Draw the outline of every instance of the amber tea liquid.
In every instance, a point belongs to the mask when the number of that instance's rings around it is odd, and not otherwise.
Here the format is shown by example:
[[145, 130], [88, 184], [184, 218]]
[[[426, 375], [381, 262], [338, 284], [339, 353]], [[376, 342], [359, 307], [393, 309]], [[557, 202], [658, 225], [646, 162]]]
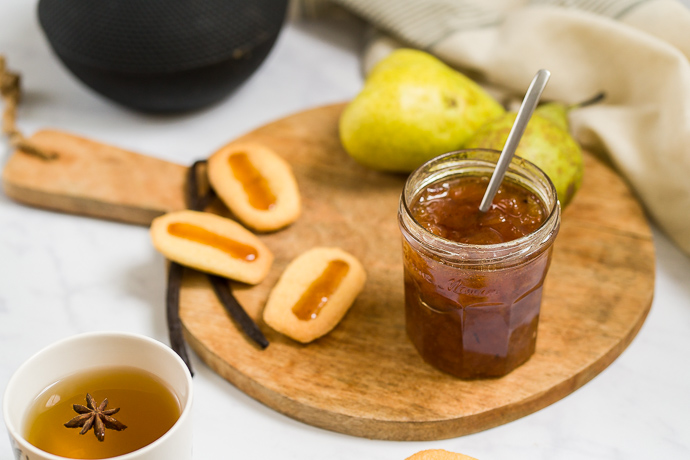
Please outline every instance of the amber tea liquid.
[[[178, 419], [181, 413], [181, 405], [176, 395], [158, 378], [149, 372], [131, 367], [106, 367], [73, 374], [50, 385], [36, 397], [24, 420], [24, 436], [27, 441], [42, 450], [63, 457], [81, 459], [96, 459], [112, 457], [128, 453], [150, 444], [168, 431]], [[121, 408], [113, 417], [128, 427], [121, 431], [106, 428], [104, 440], [100, 443], [92, 429], [81, 436], [81, 428], [68, 428], [63, 425], [78, 414], [73, 409], [74, 404], [87, 405], [85, 396], [88, 392], [99, 405], [106, 397], [108, 401], [107, 409]]]

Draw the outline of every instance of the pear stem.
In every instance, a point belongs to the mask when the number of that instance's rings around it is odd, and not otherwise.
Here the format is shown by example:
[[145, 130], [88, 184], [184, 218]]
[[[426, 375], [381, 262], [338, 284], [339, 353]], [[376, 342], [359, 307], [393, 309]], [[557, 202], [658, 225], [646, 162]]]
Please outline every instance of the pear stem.
[[595, 104], [605, 99], [606, 93], [602, 91], [594, 96], [584, 101], [577, 103], [568, 106], [568, 110], [576, 109], [581, 108]]

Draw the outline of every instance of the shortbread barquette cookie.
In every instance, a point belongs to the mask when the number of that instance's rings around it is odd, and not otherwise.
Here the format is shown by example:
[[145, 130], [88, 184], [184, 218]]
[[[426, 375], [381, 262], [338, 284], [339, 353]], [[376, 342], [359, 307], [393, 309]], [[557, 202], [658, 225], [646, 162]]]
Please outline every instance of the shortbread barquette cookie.
[[300, 255], [290, 263], [271, 292], [263, 313], [264, 321], [274, 329], [302, 343], [308, 343], [330, 332], [345, 315], [364, 285], [366, 278], [366, 273], [360, 262], [352, 255], [338, 248], [329, 248], [319, 247], [310, 250]]
[[296, 180], [288, 163], [272, 150], [260, 144], [247, 143], [228, 145], [211, 156], [208, 161], [208, 172], [209, 180], [214, 190], [235, 216], [247, 226], [255, 230], [264, 232], [277, 230], [291, 224], [300, 216], [301, 202]]
[[467, 456], [462, 454], [450, 452], [442, 449], [433, 449], [431, 450], [427, 450], [421, 451], [407, 458], [406, 460], [476, 460], [475, 458]]
[[152, 223], [150, 231], [154, 246], [166, 257], [185, 266], [250, 284], [256, 284], [262, 281], [268, 273], [273, 261], [273, 254], [255, 235], [236, 222], [210, 213], [191, 211], [180, 211], [166, 214], [155, 219]]

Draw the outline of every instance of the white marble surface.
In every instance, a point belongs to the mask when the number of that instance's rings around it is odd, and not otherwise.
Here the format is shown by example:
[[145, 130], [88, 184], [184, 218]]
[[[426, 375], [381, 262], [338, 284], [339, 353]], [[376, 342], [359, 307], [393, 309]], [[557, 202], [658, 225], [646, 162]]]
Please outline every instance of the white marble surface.
[[[478, 434], [437, 442], [391, 442], [366, 440], [321, 430], [282, 416], [238, 391], [193, 356], [196, 371], [195, 432], [195, 459], [269, 458], [276, 459], [355, 459], [400, 460], [425, 448], [443, 448], [483, 459], [543, 460], [690, 458], [690, 260], [655, 229], [657, 256], [657, 285], [652, 311], [633, 344], [608, 369], [570, 396], [528, 417]], [[267, 61], [235, 94], [212, 108], [182, 116], [145, 116], [112, 105], [80, 84], [56, 61], [38, 27], [34, 1], [2, 0], [0, 4], [0, 53], [7, 55], [11, 68], [22, 71], [26, 93], [19, 115], [20, 127], [28, 134], [44, 127], [59, 128], [147, 154], [186, 164], [205, 156], [234, 137], [274, 119], [306, 108], [347, 99], [355, 95], [362, 85], [357, 54], [361, 34], [357, 28], [335, 24], [288, 24]], [[38, 210], [16, 204], [0, 193], [0, 394], [17, 366], [38, 350], [59, 339], [90, 330], [117, 330], [141, 333], [167, 343], [164, 310], [164, 259], [154, 251], [145, 228]], [[0, 460], [12, 457], [7, 437], [0, 435]], [[6, 161], [10, 152], [4, 140], [0, 144], [0, 165]]]

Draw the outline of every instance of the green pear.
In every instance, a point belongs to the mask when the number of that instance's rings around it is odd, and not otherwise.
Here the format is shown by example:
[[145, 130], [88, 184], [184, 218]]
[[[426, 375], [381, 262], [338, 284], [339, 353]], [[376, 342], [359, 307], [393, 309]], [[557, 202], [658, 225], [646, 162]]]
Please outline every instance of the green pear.
[[343, 112], [339, 125], [341, 142], [350, 156], [360, 163], [373, 169], [397, 172], [410, 172], [426, 161], [440, 154], [458, 149], [485, 123], [505, 113], [503, 107], [473, 81], [425, 52], [409, 49], [398, 49], [376, 65], [369, 75], [362, 90]]
[[568, 114], [572, 107], [558, 102], [550, 102], [539, 105], [535, 110], [536, 115], [549, 120], [563, 130], [567, 132], [569, 131]]
[[[515, 154], [534, 163], [548, 175], [555, 187], [561, 205], [564, 209], [570, 202], [582, 183], [584, 168], [583, 158], [580, 146], [571, 136], [568, 131], [567, 114], [571, 107], [558, 103], [550, 103], [538, 106], [529, 122], [517, 148]], [[478, 130], [472, 138], [465, 144], [464, 148], [488, 148], [498, 150], [502, 150], [516, 118], [516, 112], [509, 112], [498, 118], [488, 123]]]

